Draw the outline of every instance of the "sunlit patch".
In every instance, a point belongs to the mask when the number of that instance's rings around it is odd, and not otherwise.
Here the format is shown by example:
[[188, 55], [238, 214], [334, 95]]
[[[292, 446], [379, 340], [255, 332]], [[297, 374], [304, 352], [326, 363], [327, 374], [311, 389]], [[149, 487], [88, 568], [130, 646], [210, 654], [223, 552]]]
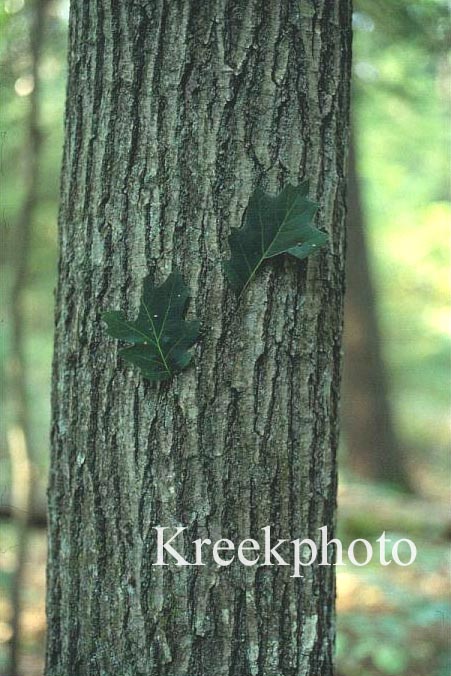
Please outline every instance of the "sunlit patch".
[[4, 9], [7, 14], [14, 14], [22, 10], [24, 6], [24, 0], [5, 0], [4, 5]]
[[22, 97], [30, 95], [34, 89], [34, 79], [31, 74], [27, 74], [18, 78], [14, 84], [14, 88], [17, 95]]
[[345, 572], [337, 570], [337, 608], [339, 612], [348, 612], [354, 609], [371, 608], [389, 610], [390, 605], [384, 594], [383, 590], [374, 584], [370, 584], [366, 581], [362, 583], [362, 577], [357, 574]]
[[0, 622], [0, 643], [6, 643], [11, 639], [12, 635], [12, 629], [10, 625], [8, 623], [4, 622]]

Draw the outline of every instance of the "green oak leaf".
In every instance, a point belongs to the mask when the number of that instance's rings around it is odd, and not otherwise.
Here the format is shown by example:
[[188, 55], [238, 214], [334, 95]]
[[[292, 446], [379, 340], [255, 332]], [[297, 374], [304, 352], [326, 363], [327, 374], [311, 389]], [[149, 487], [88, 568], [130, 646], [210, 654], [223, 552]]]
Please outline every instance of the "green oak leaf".
[[225, 272], [236, 295], [240, 297], [264, 260], [268, 259], [283, 253], [288, 253], [299, 259], [303, 259], [327, 242], [327, 235], [313, 226], [311, 222], [319, 205], [308, 199], [309, 182], [305, 181], [300, 186], [286, 185], [277, 196], [268, 195], [258, 188], [251, 195], [247, 209], [244, 226], [239, 229], [233, 229], [229, 237], [231, 259], [224, 263]]
[[103, 314], [102, 319], [107, 323], [109, 336], [133, 344], [131, 346], [121, 349], [118, 354], [124, 359], [139, 367], [144, 378], [154, 382], [168, 379], [188, 365], [192, 357], [189, 350], [199, 337], [200, 322], [198, 320], [186, 321], [184, 317], [189, 296], [188, 290], [178, 272], [172, 272], [161, 286], [154, 287], [149, 277], [144, 278], [142, 298], [137, 321], [128, 321], [121, 311], [110, 311]]

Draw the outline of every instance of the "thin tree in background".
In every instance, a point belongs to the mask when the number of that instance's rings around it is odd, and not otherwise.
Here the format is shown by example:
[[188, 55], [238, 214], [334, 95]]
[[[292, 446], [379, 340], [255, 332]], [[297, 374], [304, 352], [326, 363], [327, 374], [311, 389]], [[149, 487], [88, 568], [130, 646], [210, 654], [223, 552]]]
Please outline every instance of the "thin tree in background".
[[350, 466], [358, 476], [395, 485], [403, 489], [412, 490], [400, 441], [394, 428], [392, 409], [389, 397], [389, 383], [382, 352], [382, 345], [377, 310], [377, 305], [365, 232], [366, 226], [356, 163], [355, 142], [353, 138], [348, 165], [347, 238], [345, 316], [344, 345], [345, 351], [343, 381], [342, 412], [346, 444]]
[[8, 445], [10, 453], [12, 482], [11, 496], [12, 512], [17, 530], [16, 562], [11, 587], [12, 636], [10, 643], [9, 676], [18, 676], [20, 669], [22, 595], [29, 540], [29, 517], [33, 510], [35, 487], [33, 448], [30, 426], [29, 393], [27, 376], [25, 309], [24, 305], [28, 283], [30, 249], [34, 215], [38, 197], [38, 183], [42, 141], [40, 129], [40, 78], [39, 73], [44, 37], [45, 8], [48, 0], [34, 0], [30, 10], [30, 49], [31, 73], [33, 86], [28, 98], [29, 107], [23, 156], [24, 176], [24, 198], [18, 217], [8, 242], [13, 275], [10, 299], [10, 318], [12, 330], [9, 348], [9, 391], [12, 402], [12, 423], [8, 431]]
[[[414, 490], [411, 479], [402, 440], [397, 431], [391, 396], [390, 378], [383, 356], [383, 340], [377, 308], [378, 298], [371, 267], [371, 253], [367, 244], [367, 221], [356, 162], [356, 154], [359, 150], [358, 119], [361, 101], [371, 93], [356, 80], [353, 84], [354, 91], [353, 112], [357, 123], [350, 154], [349, 164], [347, 261], [346, 266], [347, 289], [345, 307], [344, 360], [342, 410], [343, 427], [350, 466], [356, 475], [371, 480], [380, 481], [410, 492]], [[449, 9], [445, 1], [417, 0], [413, 3], [406, 0], [356, 0], [354, 7], [356, 12], [374, 21], [381, 49], [389, 49], [392, 44], [416, 44], [421, 51], [423, 60], [432, 67], [438, 55], [440, 64], [447, 58], [449, 41]], [[408, 101], [414, 94], [399, 84], [395, 91], [401, 100]], [[390, 82], [382, 80], [366, 85], [395, 93]]]
[[[337, 410], [339, 393], [344, 264], [344, 177], [348, 127], [351, 7], [349, 2], [269, 0], [250, 2], [96, 2], [72, 0], [69, 35], [69, 75], [59, 231], [60, 252], [53, 381], [53, 411], [49, 509], [47, 676], [194, 676], [331, 676], [334, 638], [334, 566], [306, 567], [304, 580], [290, 578], [290, 566], [155, 567], [155, 526], [186, 525], [184, 551], [191, 556], [190, 541], [198, 539], [261, 537], [261, 528], [271, 525], [274, 538], [318, 538], [321, 525], [335, 531]], [[227, 239], [232, 227], [239, 227], [250, 195], [258, 184], [271, 192], [309, 177], [311, 194], [320, 204], [317, 225], [329, 233], [329, 249], [303, 264], [284, 256], [261, 269], [238, 306], [224, 278], [222, 263], [229, 255]], [[172, 380], [155, 386], [142, 380], [137, 370], [118, 359], [116, 342], [108, 338], [101, 316], [104, 310], [121, 309], [130, 317], [136, 316], [143, 279], [149, 272], [159, 284], [176, 266], [192, 289], [191, 313], [202, 320], [203, 334], [191, 366]]]

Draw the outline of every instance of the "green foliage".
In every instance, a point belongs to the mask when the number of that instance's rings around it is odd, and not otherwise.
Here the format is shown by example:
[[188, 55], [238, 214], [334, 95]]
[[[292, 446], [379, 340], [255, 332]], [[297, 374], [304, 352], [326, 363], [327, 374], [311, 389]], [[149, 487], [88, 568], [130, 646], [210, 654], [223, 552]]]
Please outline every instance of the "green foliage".
[[[347, 676], [359, 676], [363, 673], [367, 676], [409, 676], [413, 674], [420, 676], [441, 676], [445, 673], [440, 668], [440, 663], [446, 661], [448, 625], [449, 613], [442, 622], [441, 615], [435, 613], [427, 627], [420, 625], [416, 619], [416, 607], [418, 599], [414, 592], [398, 597], [400, 588], [395, 586], [390, 592], [391, 602], [399, 604], [391, 615], [385, 614], [382, 608], [377, 608], [364, 612], [355, 610], [338, 614], [338, 634], [336, 646], [338, 672]], [[362, 580], [361, 591], [374, 589]]]
[[376, 0], [357, 0], [354, 4], [354, 22], [358, 27], [370, 19], [379, 28], [378, 37], [382, 47], [389, 49], [393, 46], [394, 42], [399, 43], [403, 42], [409, 45], [413, 45], [429, 54], [437, 54], [447, 49], [450, 31], [449, 20], [449, 9], [447, 0]]
[[375, 665], [382, 673], [390, 675], [403, 674], [408, 664], [408, 658], [403, 649], [398, 646], [391, 645], [380, 645], [377, 651], [375, 651], [372, 659]]
[[251, 196], [246, 213], [245, 225], [240, 229], [234, 229], [229, 237], [231, 259], [225, 263], [225, 272], [236, 294], [239, 298], [265, 259], [268, 259], [283, 253], [288, 253], [299, 259], [303, 259], [327, 241], [327, 236], [314, 227], [311, 223], [318, 205], [308, 199], [308, 180], [296, 187], [288, 184], [277, 196], [267, 195], [258, 187]]
[[108, 332], [113, 337], [133, 345], [119, 350], [120, 357], [141, 368], [142, 376], [151, 381], [161, 381], [169, 378], [186, 367], [190, 362], [192, 355], [188, 350], [198, 340], [200, 324], [198, 320], [186, 321], [184, 317], [188, 300], [188, 290], [178, 272], [173, 272], [160, 287], [154, 287], [149, 277], [144, 278], [143, 293], [137, 321], [128, 321], [121, 311], [112, 311], [104, 313], [103, 318], [108, 326]]
[[[446, 422], [450, 406], [449, 385], [449, 255], [443, 243], [449, 229], [450, 210], [446, 148], [450, 142], [448, 89], [449, 67], [441, 35], [450, 30], [448, 21], [442, 19], [447, 5], [440, 0], [390, 1], [358, 0], [353, 43], [354, 58], [353, 107], [359, 175], [362, 188], [371, 260], [376, 286], [384, 355], [390, 376], [392, 402], [396, 422], [406, 447], [426, 471], [436, 473], [434, 486], [439, 494], [444, 475], [443, 462], [449, 443]], [[411, 30], [407, 16], [416, 21], [417, 29]]]

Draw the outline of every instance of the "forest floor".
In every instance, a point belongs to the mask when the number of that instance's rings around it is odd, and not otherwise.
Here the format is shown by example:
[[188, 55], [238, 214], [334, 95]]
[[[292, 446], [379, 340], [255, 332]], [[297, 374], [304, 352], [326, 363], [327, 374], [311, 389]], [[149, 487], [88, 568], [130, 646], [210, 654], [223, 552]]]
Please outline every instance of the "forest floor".
[[[408, 567], [391, 566], [383, 567], [376, 560], [361, 569], [350, 565], [337, 569], [337, 663], [339, 676], [449, 676], [451, 672], [451, 629], [449, 524], [443, 504], [383, 491], [378, 486], [344, 485], [339, 492], [339, 535], [345, 546], [353, 539], [364, 538], [378, 546], [376, 540], [384, 530], [390, 539], [411, 538], [419, 551], [415, 563]], [[23, 676], [42, 676], [45, 629], [45, 604], [44, 600], [46, 547], [45, 530], [33, 529], [31, 535], [24, 590], [23, 639], [21, 664]], [[15, 548], [14, 531], [10, 522], [3, 521], [1, 525], [3, 534], [0, 550], [0, 676], [7, 676], [8, 643], [11, 633], [8, 596], [15, 563]]]

